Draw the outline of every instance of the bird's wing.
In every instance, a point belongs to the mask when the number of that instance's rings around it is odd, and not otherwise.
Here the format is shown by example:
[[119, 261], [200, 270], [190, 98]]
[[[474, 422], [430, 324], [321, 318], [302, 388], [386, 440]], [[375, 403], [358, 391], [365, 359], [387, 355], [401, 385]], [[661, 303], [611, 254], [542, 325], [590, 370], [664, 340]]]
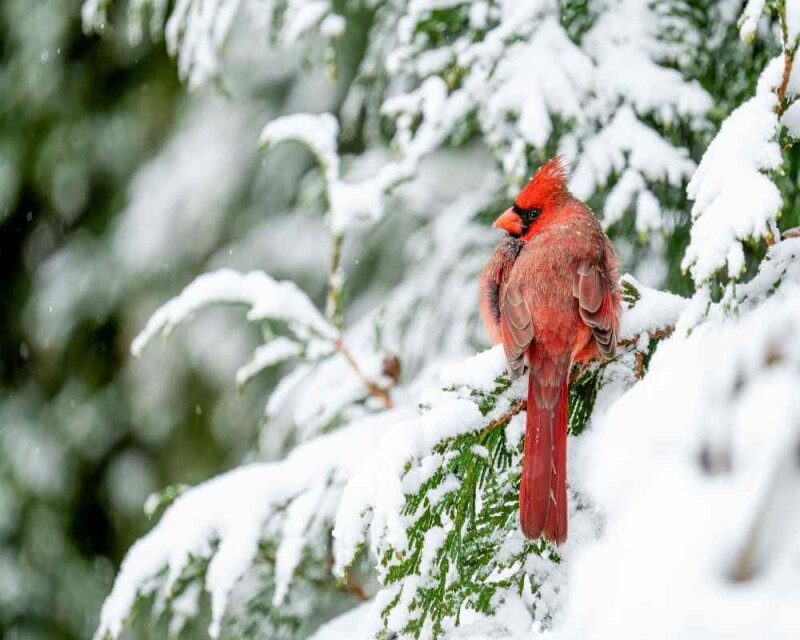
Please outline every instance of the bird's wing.
[[481, 314], [492, 344], [496, 344], [502, 341], [502, 335], [500, 325], [501, 318], [499, 305], [501, 282], [496, 279], [495, 274], [489, 269], [484, 271], [481, 279], [480, 296], [480, 308]]
[[585, 260], [579, 264], [573, 280], [573, 293], [579, 304], [579, 312], [582, 320], [592, 331], [595, 340], [601, 353], [606, 357], [612, 357], [616, 352], [617, 334], [617, 327], [614, 296], [612, 285], [598, 262], [590, 260]]
[[519, 286], [516, 282], [511, 282], [502, 294], [500, 304], [501, 317], [500, 322], [503, 343], [509, 372], [513, 379], [519, 377], [524, 372], [524, 354], [534, 337], [532, 316], [524, 295]]
[[484, 270], [481, 280], [480, 301], [481, 313], [492, 342], [496, 344], [502, 340], [500, 303], [501, 291], [524, 244], [520, 241], [509, 237], [498, 244], [491, 259]]

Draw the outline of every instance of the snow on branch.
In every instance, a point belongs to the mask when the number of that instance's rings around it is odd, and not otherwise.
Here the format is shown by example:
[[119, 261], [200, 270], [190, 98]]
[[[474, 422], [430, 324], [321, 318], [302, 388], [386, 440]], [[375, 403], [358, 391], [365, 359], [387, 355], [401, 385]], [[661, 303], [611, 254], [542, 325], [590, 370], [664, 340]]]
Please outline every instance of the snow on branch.
[[277, 118], [265, 125], [260, 137], [260, 145], [265, 148], [282, 142], [293, 141], [303, 144], [311, 150], [320, 164], [323, 173], [329, 207], [328, 220], [333, 237], [341, 236], [350, 226], [362, 223], [373, 223], [383, 218], [385, 197], [396, 186], [413, 176], [419, 161], [425, 154], [435, 149], [438, 142], [425, 137], [426, 144], [417, 144], [412, 151], [406, 150], [401, 160], [386, 163], [371, 177], [356, 181], [347, 180], [341, 175], [340, 158], [337, 151], [338, 122], [332, 114], [295, 114]]
[[220, 62], [219, 57], [231, 30], [232, 25], [240, 6], [241, 0], [206, 0], [202, 3], [195, 0], [179, 0], [168, 18], [165, 28], [165, 38], [169, 54], [177, 59], [179, 75], [187, 81], [190, 89], [196, 89], [219, 75]]
[[[179, 76], [188, 83], [190, 89], [195, 89], [220, 75], [220, 56], [240, 7], [242, 0], [178, 0], [174, 4], [164, 0], [132, 0], [128, 5], [128, 34], [132, 43], [138, 43], [146, 31], [156, 40], [164, 36], [169, 54], [177, 59]], [[83, 30], [89, 33], [103, 33], [109, 26], [108, 13], [115, 0], [85, 0], [82, 9]]]
[[644, 334], [652, 335], [658, 332], [671, 331], [686, 308], [689, 302], [686, 298], [667, 292], [647, 287], [638, 282], [632, 275], [626, 273], [621, 280], [621, 284], [626, 301], [626, 307], [622, 315], [619, 339], [621, 344], [633, 343]]
[[224, 474], [184, 492], [166, 510], [157, 526], [129, 550], [110, 594], [103, 605], [97, 638], [118, 638], [138, 599], [153, 595], [157, 598], [154, 612], [161, 610], [182, 593], [180, 587], [193, 565], [202, 560], [205, 589], [210, 596], [212, 616], [209, 634], [217, 638], [232, 589], [256, 560], [260, 545], [269, 538], [275, 545], [274, 567], [275, 585], [271, 605], [279, 608], [286, 598], [296, 571], [302, 559], [308, 555], [324, 566], [327, 561], [327, 540], [343, 485], [357, 466], [367, 459], [388, 424], [400, 419], [402, 413], [390, 411], [352, 424], [298, 447], [283, 461], [275, 463], [255, 463]]
[[385, 163], [373, 176], [353, 182], [342, 178], [340, 157], [337, 152], [338, 121], [330, 114], [295, 114], [274, 119], [265, 126], [260, 137], [261, 146], [265, 147], [286, 141], [296, 141], [308, 146], [321, 165], [328, 202], [327, 222], [331, 232], [331, 255], [328, 273], [328, 291], [325, 315], [333, 325], [341, 330], [343, 326], [344, 312], [343, 306], [345, 275], [341, 265], [341, 255], [345, 232], [353, 226], [377, 222], [384, 216], [386, 196], [397, 186], [415, 175], [419, 162], [428, 154], [436, 150], [448, 133], [439, 126], [442, 120], [449, 122], [455, 118], [442, 104], [445, 91], [440, 80], [431, 80], [420, 89], [420, 105], [426, 112], [437, 113], [437, 118], [428, 118], [408, 144], [401, 149], [401, 158]]
[[242, 387], [260, 372], [281, 362], [298, 357], [302, 352], [302, 346], [296, 342], [283, 336], [278, 336], [266, 344], [259, 346], [254, 353], [252, 358], [249, 362], [238, 369], [235, 376], [237, 386]]
[[[516, 508], [524, 417], [525, 378], [512, 382], [506, 377], [504, 351], [500, 345], [440, 372], [439, 385], [421, 395], [422, 414], [393, 426], [381, 440], [371, 459], [362, 465], [345, 487], [333, 530], [335, 569], [341, 576], [366, 542], [376, 561], [382, 588], [377, 597], [386, 631], [404, 636], [420, 637], [439, 634], [467, 610], [487, 615], [493, 614], [497, 594], [512, 589], [536, 610], [536, 619], [547, 619], [561, 606], [561, 599], [552, 591], [565, 581], [566, 561], [574, 547], [593, 537], [598, 525], [578, 494], [570, 502], [574, 533], [566, 547], [556, 550], [540, 542], [525, 541], [519, 531]], [[628, 307], [622, 339], [627, 343], [616, 360], [589, 367], [580, 374], [570, 388], [570, 431], [577, 435], [584, 429], [601, 394], [605, 408], [639, 377], [639, 353], [651, 355], [658, 340], [668, 334], [687, 300], [646, 288], [629, 278], [623, 283]]]
[[263, 128], [258, 143], [265, 148], [282, 142], [293, 141], [303, 144], [313, 152], [323, 170], [326, 186], [340, 180], [340, 164], [337, 149], [337, 138], [339, 134], [339, 125], [335, 117], [331, 113], [313, 114], [300, 113], [280, 117], [271, 121]]
[[656, 7], [640, 0], [612, 0], [600, 14], [583, 39], [584, 47], [596, 61], [597, 68], [594, 80], [597, 91], [608, 106], [620, 101], [630, 105], [639, 114], [651, 114], [666, 124], [684, 118], [694, 123], [701, 123], [713, 105], [711, 95], [695, 80], [690, 79], [678, 69], [672, 68], [671, 62], [678, 54], [664, 36], [667, 31], [680, 33], [678, 40], [682, 46], [691, 46], [691, 36], [679, 10], [671, 11], [668, 5]]
[[[247, 318], [251, 322], [274, 321], [264, 336], [265, 343], [256, 349], [251, 359], [236, 372], [236, 384], [241, 387], [265, 369], [290, 360], [299, 361], [299, 366], [277, 386], [267, 405], [266, 414], [270, 421], [291, 406], [291, 433], [276, 434], [273, 429], [269, 437], [275, 442], [268, 450], [279, 451], [288, 441], [304, 440], [319, 434], [335, 423], [350, 422], [357, 417], [377, 408], [374, 403], [365, 401], [372, 397], [378, 399], [383, 407], [393, 407], [390, 391], [397, 381], [383, 371], [383, 354], [367, 348], [349, 346], [340, 331], [325, 319], [302, 290], [290, 281], [277, 281], [261, 271], [240, 273], [227, 268], [199, 276], [177, 296], [155, 311], [142, 332], [132, 341], [131, 352], [138, 357], [158, 332], [168, 336], [176, 326], [197, 311], [209, 305], [238, 304], [250, 306]], [[274, 334], [275, 329], [289, 335]]]
[[[479, 429], [502, 416], [525, 395], [521, 380], [511, 384], [505, 377], [505, 359], [501, 345], [475, 356], [458, 365], [446, 367], [440, 375], [441, 388], [430, 389], [421, 396], [421, 404], [428, 409], [418, 417], [396, 426], [382, 440], [380, 449], [347, 486], [345, 499], [337, 517], [335, 549], [337, 571], [342, 572], [352, 560], [369, 528], [373, 550], [377, 550], [385, 541], [402, 549], [406, 547], [404, 520], [399, 516], [404, 492], [403, 477], [410, 473], [408, 463], [430, 453], [436, 443]], [[670, 332], [689, 302], [686, 298], [642, 286], [629, 274], [621, 281], [627, 305], [622, 316], [621, 342], [634, 346], [642, 338]], [[425, 477], [416, 477], [412, 484], [419, 486]], [[435, 466], [428, 468], [427, 473], [434, 471]], [[487, 395], [492, 398], [481, 404]]]
[[[131, 549], [103, 609], [97, 638], [117, 638], [137, 602], [152, 595], [155, 613], [170, 609], [177, 627], [193, 612], [200, 590], [196, 580], [202, 576], [213, 607], [210, 634], [217, 637], [234, 588], [257, 560], [274, 576], [268, 602], [277, 609], [292, 597], [298, 566], [307, 560], [326, 570], [331, 553], [336, 573], [341, 577], [368, 537], [383, 585], [378, 601], [386, 628], [418, 635], [426, 624], [440, 628], [464, 606], [488, 616], [494, 592], [515, 585], [535, 600], [539, 616], [549, 615], [561, 605], [558, 597], [543, 585], [563, 584], [566, 564], [558, 564], [554, 549], [523, 541], [516, 522], [516, 497], [523, 418], [524, 379], [511, 384], [506, 377], [503, 348], [497, 347], [441, 372], [438, 385], [422, 393], [423, 412], [395, 408], [348, 423], [331, 434], [316, 438], [297, 448], [282, 462], [251, 464], [185, 491], [167, 508], [158, 525]], [[172, 326], [203, 305], [218, 301], [248, 304], [254, 317], [277, 317], [306, 326], [320, 322], [319, 314], [301, 314], [306, 302], [280, 305], [264, 293], [282, 285], [259, 273], [244, 274], [222, 271], [201, 278], [159, 311], [139, 342], [140, 348], [153, 335]], [[623, 284], [629, 307], [622, 337], [639, 330], [640, 337], [630, 336], [637, 349], [650, 349], [651, 337], [675, 319], [683, 300], [655, 292], [628, 278]], [[572, 386], [570, 417], [573, 433], [579, 433], [591, 416], [595, 398], [609, 386], [617, 396], [632, 379], [633, 359], [624, 357], [593, 369]], [[596, 523], [577, 495], [572, 502], [575, 541], [594, 535]], [[242, 371], [248, 373], [293, 351], [295, 342], [275, 340]], [[453, 554], [463, 542], [475, 551], [474, 555]], [[420, 598], [438, 603], [432, 610], [418, 608]], [[440, 602], [444, 583], [448, 586], [447, 604]], [[268, 558], [261, 557], [266, 549], [275, 549]], [[327, 383], [340, 394], [343, 387]], [[296, 298], [283, 292], [281, 300]]]
[[[383, 437], [378, 450], [347, 485], [334, 530], [334, 552], [337, 572], [343, 574], [362, 544], [365, 533], [369, 530], [372, 550], [376, 557], [382, 557], [384, 543], [401, 550], [407, 548], [407, 522], [402, 513], [405, 501], [403, 478], [409, 470], [408, 463], [430, 453], [436, 443], [447, 438], [474, 431], [510, 407], [511, 397], [509, 393], [486, 421], [476, 401], [457, 393], [436, 390], [423, 395], [423, 402], [431, 408], [418, 417], [397, 425]], [[494, 387], [495, 379], [505, 373], [505, 362], [502, 347], [498, 346], [472, 358], [443, 378], [445, 383], [468, 382], [488, 391]], [[413, 482], [419, 486], [426, 478], [417, 470]], [[430, 475], [436, 468], [436, 464], [428, 464], [425, 472]], [[515, 385], [516, 398], [523, 394]]]
[[[800, 561], [800, 466], [800, 396], [796, 393], [800, 378], [800, 290], [795, 282], [787, 282], [758, 308], [742, 310], [740, 317], [702, 323], [687, 338], [679, 335], [663, 344], [653, 356], [647, 376], [622, 397], [597, 424], [597, 437], [587, 444], [584, 485], [598, 508], [607, 514], [606, 535], [574, 564], [569, 624], [562, 632], [565, 638], [606, 638], [637, 637], [645, 626], [658, 638], [695, 637], [760, 637], [768, 620], [779, 637], [793, 637], [800, 628], [800, 608], [786, 605], [799, 597], [795, 569]], [[642, 597], [643, 582], [659, 585], [658, 598]]]
[[[237, 17], [243, 13], [276, 42], [288, 48], [305, 39], [311, 43], [318, 42], [320, 37], [328, 41], [342, 34], [346, 25], [346, 17], [333, 13], [330, 0], [175, 0], [129, 0], [128, 5], [128, 37], [133, 44], [139, 43], [146, 31], [156, 40], [163, 38], [166, 42], [168, 53], [177, 60], [179, 75], [193, 91], [220, 77], [224, 48], [233, 31]], [[116, 0], [84, 0], [82, 11], [83, 30], [88, 33], [104, 33], [109, 26], [108, 13]]]
[[[685, 28], [680, 18], [635, 0], [618, 0], [602, 4], [583, 39], [570, 34], [569, 14], [554, 3], [501, 3], [496, 6], [450, 7], [446, 12], [429, 3], [414, 3], [399, 11], [397, 44], [384, 61], [392, 82], [380, 113], [391, 116], [396, 127], [393, 143], [402, 151], [427, 138], [439, 146], [452, 139], [463, 140], [474, 134], [483, 138], [495, 155], [504, 180], [513, 187], [528, 176], [530, 160], [553, 144], [576, 165], [570, 188], [584, 200], [618, 183], [610, 225], [635, 203], [637, 231], [645, 232], [662, 227], [662, 205], [649, 188], [653, 182], [681, 188], [696, 168], [686, 149], [673, 143], [665, 130], [681, 122], [693, 130], [703, 130], [713, 101], [701, 85], [673, 66], [676, 52], [664, 43], [664, 34]], [[423, 110], [421, 96], [436, 97], [434, 109]], [[439, 31], [449, 33], [448, 39], [436, 38]]]
[[[617, 172], [620, 177], [609, 193], [604, 212], [603, 224], [607, 227], [619, 220], [632, 203], [636, 203], [636, 227], [640, 232], [660, 228], [662, 224], [661, 206], [647, 187], [648, 181], [679, 187], [691, 174], [695, 167], [686, 150], [672, 145], [651, 128], [641, 122], [630, 105], [618, 108], [608, 124], [595, 133], [586, 136], [583, 142], [584, 147], [576, 163], [569, 186], [578, 197], [589, 198]], [[561, 143], [566, 149], [574, 142], [573, 136], [567, 135]]]
[[748, 0], [743, 12], [739, 19], [739, 23], [740, 35], [745, 42], [751, 42], [755, 36], [757, 26], [763, 15], [766, 0]]
[[108, 11], [113, 0], [85, 0], [81, 8], [81, 15], [83, 30], [87, 33], [101, 33], [109, 26]]
[[250, 307], [247, 318], [251, 321], [278, 320], [286, 323], [298, 339], [307, 342], [315, 338], [333, 342], [339, 334], [324, 318], [305, 294], [292, 282], [275, 280], [263, 272], [255, 271], [244, 274], [228, 269], [222, 269], [198, 277], [177, 296], [162, 306], [152, 315], [145, 328], [132, 343], [131, 350], [134, 355], [139, 355], [156, 334], [163, 332], [166, 336], [180, 323], [202, 307], [214, 304], [242, 304]]
[[784, 236], [782, 241], [770, 246], [764, 259], [759, 266], [757, 274], [749, 281], [741, 286], [737, 292], [740, 301], [750, 308], [764, 301], [779, 288], [783, 282], [800, 282], [800, 238]]
[[729, 278], [737, 279], [746, 267], [742, 242], [763, 239], [769, 235], [782, 205], [781, 193], [765, 172], [776, 170], [781, 164], [781, 151], [777, 140], [779, 100], [776, 91], [779, 87], [784, 69], [784, 56], [772, 60], [761, 75], [755, 96], [737, 108], [723, 123], [719, 132], [709, 146], [688, 186], [687, 193], [693, 202], [691, 235], [682, 266], [690, 271], [696, 283], [705, 283], [724, 267]]

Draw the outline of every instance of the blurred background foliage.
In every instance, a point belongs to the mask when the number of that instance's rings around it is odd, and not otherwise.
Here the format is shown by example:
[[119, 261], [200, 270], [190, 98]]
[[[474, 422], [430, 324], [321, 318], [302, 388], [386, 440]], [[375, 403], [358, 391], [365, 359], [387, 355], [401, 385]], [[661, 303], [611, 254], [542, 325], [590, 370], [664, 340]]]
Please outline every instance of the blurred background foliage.
[[[218, 327], [239, 314], [223, 310], [197, 323], [185, 338], [146, 363], [130, 362], [129, 343], [147, 313], [166, 296], [174, 293], [218, 253], [235, 261], [235, 248], [223, 248], [242, 235], [271, 208], [252, 188], [270, 172], [256, 157], [257, 130], [266, 114], [291, 98], [289, 76], [276, 65], [262, 77], [187, 100], [161, 42], [131, 45], [124, 31], [107, 33], [105, 38], [86, 37], [81, 30], [80, 0], [4, 0], [0, 5], [0, 475], [0, 635], [5, 638], [88, 638], [94, 631], [100, 605], [126, 548], [149, 527], [141, 506], [148, 494], [168, 484], [197, 482], [237, 463], [254, 441], [261, 407], [258, 382], [240, 396], [232, 386], [231, 372], [256, 338], [242, 330], [222, 331], [230, 360], [206, 357]], [[171, 192], [144, 176], [139, 186], [129, 187], [137, 169], [166, 147], [167, 159], [152, 171], [175, 180], [208, 168], [202, 154], [220, 155], [205, 178], [220, 183], [200, 195], [192, 193], [186, 180]], [[295, 174], [308, 161], [295, 150], [282, 159], [296, 165]], [[276, 211], [288, 201], [273, 190], [270, 202]], [[205, 225], [206, 212], [213, 207], [216, 218]], [[154, 209], [148, 193], [164, 204]], [[144, 196], [142, 209], [131, 209]]]
[[[125, 206], [127, 184], [135, 168], [155, 152], [176, 120], [181, 92], [164, 49], [147, 43], [133, 49], [123, 38], [89, 39], [81, 32], [79, 0], [8, 0], [0, 4], [0, 267], [0, 581], [0, 635], [9, 638], [86, 638], [93, 632], [98, 608], [123, 551], [146, 526], [139, 506], [142, 496], [169, 479], [188, 479], [218, 468], [224, 455], [201, 416], [171, 436], [175, 447], [155, 446], [132, 428], [131, 407], [120, 378], [129, 342], [120, 308], [98, 308], [80, 318], [64, 317], [56, 302], [42, 301], [59, 336], [53, 339], [34, 330], [32, 299], [46, 270], [60, 268], [50, 260], [83, 246], [86, 260], [91, 261], [89, 247], [102, 239], [113, 219]], [[184, 465], [169, 464], [183, 450]], [[66, 280], [57, 286], [80, 287], [82, 283]]]

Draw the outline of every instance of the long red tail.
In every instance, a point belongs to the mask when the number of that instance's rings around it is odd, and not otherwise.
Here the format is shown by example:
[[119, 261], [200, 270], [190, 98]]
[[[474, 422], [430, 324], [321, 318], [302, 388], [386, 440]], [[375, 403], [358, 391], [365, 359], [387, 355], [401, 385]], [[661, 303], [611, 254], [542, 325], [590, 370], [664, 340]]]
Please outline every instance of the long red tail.
[[561, 545], [567, 538], [566, 446], [567, 438], [569, 371], [569, 359], [539, 358], [532, 348], [528, 353], [530, 359], [526, 425], [519, 501], [521, 529], [526, 537], [534, 539], [541, 536], [550, 541]]

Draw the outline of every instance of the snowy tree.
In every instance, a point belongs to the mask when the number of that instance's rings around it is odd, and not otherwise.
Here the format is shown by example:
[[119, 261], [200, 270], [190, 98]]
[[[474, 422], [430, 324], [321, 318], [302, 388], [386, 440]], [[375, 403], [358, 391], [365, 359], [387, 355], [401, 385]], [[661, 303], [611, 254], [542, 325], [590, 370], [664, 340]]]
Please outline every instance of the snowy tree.
[[[800, 31], [800, 4], [791, 0], [724, 2], [653, 1], [541, 2], [430, 0], [389, 2], [144, 0], [129, 3], [127, 28], [132, 38], [163, 37], [189, 89], [230, 85], [229, 55], [290, 56], [337, 75], [337, 95], [324, 107], [288, 104], [284, 114], [266, 118], [259, 140], [266, 159], [299, 146], [308, 150], [297, 163], [274, 167], [292, 174], [287, 216], [304, 220], [270, 247], [302, 255], [326, 274], [324, 303], [295, 282], [261, 270], [219, 268], [199, 276], [154, 312], [131, 347], [145, 362], [147, 345], [208, 305], [239, 305], [260, 332], [261, 342], [234, 375], [239, 386], [276, 367], [257, 449], [244, 465], [190, 489], [174, 486], [147, 501], [159, 523], [130, 549], [102, 610], [97, 638], [116, 638], [142, 604], [174, 634], [208, 606], [210, 637], [313, 637], [513, 638], [550, 632], [566, 637], [795, 636], [800, 628], [797, 579], [800, 416], [792, 390], [798, 381], [797, 211], [788, 205], [797, 191], [795, 55]], [[516, 515], [525, 385], [506, 377], [502, 349], [488, 347], [477, 316], [477, 277], [496, 239], [486, 225], [540, 161], [560, 152], [572, 163], [571, 190], [592, 205], [623, 255], [625, 307], [617, 357], [574, 370], [570, 394], [570, 539], [561, 548], [522, 538]], [[82, 13], [86, 31], [109, 31], [112, 0], [88, 0]], [[204, 237], [176, 241], [168, 227], [153, 235], [154, 257], [191, 251]], [[195, 184], [212, 218], [221, 184]], [[224, 111], [197, 126], [202, 130], [231, 126]], [[225, 161], [247, 171], [235, 145]], [[215, 182], [213, 170], [184, 179]], [[154, 187], [170, 176], [154, 170]]]

